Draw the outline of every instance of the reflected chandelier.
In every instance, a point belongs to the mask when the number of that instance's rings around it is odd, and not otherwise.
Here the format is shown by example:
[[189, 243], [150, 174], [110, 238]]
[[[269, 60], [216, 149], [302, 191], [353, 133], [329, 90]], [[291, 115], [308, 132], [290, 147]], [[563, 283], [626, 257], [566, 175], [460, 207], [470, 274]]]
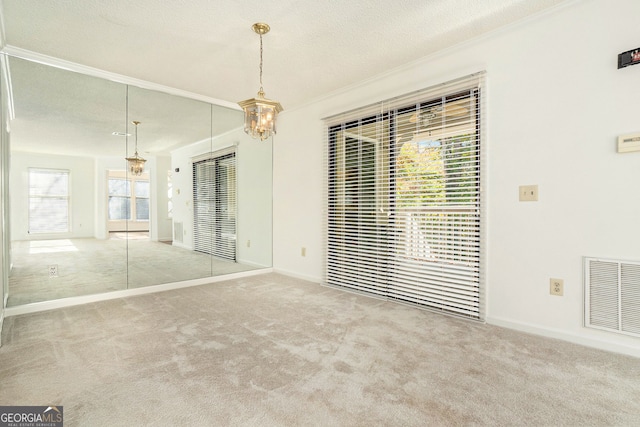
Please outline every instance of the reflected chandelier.
[[272, 134], [276, 134], [276, 115], [284, 109], [279, 102], [266, 99], [262, 84], [263, 58], [263, 47], [262, 36], [270, 31], [270, 26], [264, 23], [257, 23], [252, 26], [253, 31], [260, 35], [260, 87], [256, 98], [249, 99], [238, 103], [244, 112], [244, 132], [254, 138], [258, 138], [262, 141], [270, 137]]
[[126, 159], [128, 163], [130, 173], [134, 175], [139, 176], [143, 173], [146, 160], [138, 155], [138, 125], [142, 122], [136, 121], [131, 121], [135, 126], [135, 153], [133, 157], [127, 157]]

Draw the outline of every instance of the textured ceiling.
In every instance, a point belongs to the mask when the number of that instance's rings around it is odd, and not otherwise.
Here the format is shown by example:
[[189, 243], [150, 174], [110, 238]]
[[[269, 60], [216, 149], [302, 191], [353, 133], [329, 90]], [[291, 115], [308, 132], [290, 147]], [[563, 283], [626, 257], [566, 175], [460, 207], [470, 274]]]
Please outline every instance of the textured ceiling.
[[4, 18], [7, 44], [70, 61], [231, 102], [252, 98], [258, 90], [259, 37], [250, 29], [253, 22], [267, 22], [272, 31], [264, 37], [264, 86], [267, 96], [281, 102], [286, 110], [381, 73], [526, 17], [558, 4], [566, 0], [372, 0], [302, 0], [170, 0], [3, 0]]
[[[9, 58], [14, 99], [15, 118], [11, 123], [12, 149], [18, 151], [64, 154], [78, 156], [111, 156], [124, 157], [134, 153], [135, 131], [131, 121], [135, 120], [141, 122], [138, 129], [139, 151], [142, 156], [152, 155], [166, 155], [173, 149], [210, 138], [212, 128], [218, 135], [242, 126], [242, 112], [161, 92], [148, 90], [37, 63], [17, 58]], [[114, 132], [126, 135], [130, 137], [114, 136]]]

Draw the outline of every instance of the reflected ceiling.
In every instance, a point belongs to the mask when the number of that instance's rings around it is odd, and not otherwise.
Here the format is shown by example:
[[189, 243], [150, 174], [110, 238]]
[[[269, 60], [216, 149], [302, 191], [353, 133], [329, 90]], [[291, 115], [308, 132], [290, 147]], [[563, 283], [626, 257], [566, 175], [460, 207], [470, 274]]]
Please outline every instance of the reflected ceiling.
[[[138, 146], [141, 155], [166, 155], [175, 148], [210, 138], [212, 113], [210, 104], [163, 93], [134, 87], [129, 88], [129, 117], [127, 121], [127, 85], [11, 57], [9, 61], [14, 97], [15, 119], [11, 124], [13, 150], [82, 156], [122, 156], [126, 146], [126, 138], [112, 133], [133, 134], [132, 120], [140, 121]], [[218, 106], [213, 106], [213, 130], [215, 135], [222, 134], [242, 126], [242, 112]], [[133, 137], [129, 137], [129, 146], [133, 145]]]

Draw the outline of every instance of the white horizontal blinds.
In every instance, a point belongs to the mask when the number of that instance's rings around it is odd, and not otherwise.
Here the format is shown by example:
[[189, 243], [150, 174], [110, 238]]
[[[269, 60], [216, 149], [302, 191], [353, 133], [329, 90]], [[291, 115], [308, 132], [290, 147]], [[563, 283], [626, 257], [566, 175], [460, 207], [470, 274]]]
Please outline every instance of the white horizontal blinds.
[[235, 154], [228, 154], [216, 159], [215, 178], [216, 185], [215, 194], [215, 215], [213, 255], [221, 258], [236, 261], [236, 216], [237, 208], [236, 185], [236, 161]]
[[237, 207], [236, 184], [236, 160], [235, 151], [193, 162], [194, 216], [194, 249], [221, 258], [232, 260], [236, 260], [236, 217]]
[[214, 215], [215, 197], [215, 162], [211, 160], [202, 160], [193, 163], [194, 233], [194, 250], [210, 254], [212, 253], [212, 246], [215, 221]]
[[471, 76], [378, 104], [378, 112], [374, 114], [375, 107], [369, 106], [362, 110], [367, 114], [359, 118], [357, 110], [328, 119], [327, 169], [328, 173], [327, 250], [327, 283], [371, 293], [467, 317], [481, 318], [480, 289], [481, 222], [480, 177], [481, 94], [483, 73]]
[[40, 169], [29, 168], [29, 233], [64, 233], [70, 231], [69, 210], [70, 197], [69, 188], [69, 170]]
[[329, 174], [328, 195], [329, 207], [328, 211], [327, 284], [364, 291], [382, 296], [386, 295], [388, 264], [389, 259], [388, 246], [388, 201], [389, 195], [388, 150], [383, 144], [389, 131], [389, 120], [382, 116], [372, 116], [331, 127], [329, 133], [328, 170]]
[[416, 303], [447, 312], [475, 318], [480, 318], [480, 146], [478, 112], [479, 90], [473, 89], [447, 95], [403, 109], [396, 110], [396, 136], [392, 151], [394, 178], [393, 238], [390, 244], [394, 255], [390, 274], [389, 297]]

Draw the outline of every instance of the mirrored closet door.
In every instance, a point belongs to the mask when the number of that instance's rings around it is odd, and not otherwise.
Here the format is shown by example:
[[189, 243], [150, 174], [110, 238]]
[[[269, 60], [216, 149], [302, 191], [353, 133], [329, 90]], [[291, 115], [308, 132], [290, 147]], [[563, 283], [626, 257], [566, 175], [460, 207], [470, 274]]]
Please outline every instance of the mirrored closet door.
[[[147, 89], [83, 74], [15, 57], [8, 57], [15, 110], [9, 142], [9, 211], [7, 217], [10, 250], [4, 255], [9, 267], [8, 306], [205, 278], [271, 266], [271, 143], [251, 140], [242, 132], [242, 114], [239, 110], [155, 90]], [[132, 170], [128, 159], [136, 157], [144, 160], [143, 171]]]

